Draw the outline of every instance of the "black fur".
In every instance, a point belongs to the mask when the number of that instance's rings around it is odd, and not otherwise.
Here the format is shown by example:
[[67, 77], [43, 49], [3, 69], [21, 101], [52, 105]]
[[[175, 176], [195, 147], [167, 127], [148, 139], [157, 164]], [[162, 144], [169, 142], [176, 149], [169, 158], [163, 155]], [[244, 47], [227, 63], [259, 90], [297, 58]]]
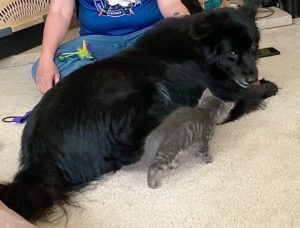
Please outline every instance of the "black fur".
[[178, 107], [186, 105], [195, 105], [206, 86], [216, 95], [226, 100], [236, 101], [237, 107], [232, 111], [231, 120], [237, 119], [242, 115], [258, 108], [263, 99], [276, 94], [278, 86], [263, 79], [258, 87], [251, 84], [257, 79], [256, 56], [259, 35], [251, 13], [245, 10], [219, 9], [181, 18], [174, 18], [164, 21], [161, 25], [145, 34], [134, 47], [112, 57], [81, 68], [64, 79], [48, 92], [44, 96], [34, 109], [26, 125], [22, 136], [21, 159], [20, 170], [11, 184], [1, 184], [0, 189], [0, 199], [11, 208], [27, 218], [33, 220], [45, 215], [53, 205], [68, 202], [69, 194], [80, 189], [106, 173], [117, 171], [120, 167], [136, 162], [142, 154], [141, 146], [146, 135], [160, 123], [161, 119]]

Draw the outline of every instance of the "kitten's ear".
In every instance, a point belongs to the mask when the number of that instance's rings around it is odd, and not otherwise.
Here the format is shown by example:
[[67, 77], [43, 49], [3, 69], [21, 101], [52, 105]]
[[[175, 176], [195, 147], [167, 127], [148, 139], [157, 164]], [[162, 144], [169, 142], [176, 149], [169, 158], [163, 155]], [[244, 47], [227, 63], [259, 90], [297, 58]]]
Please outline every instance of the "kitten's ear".
[[234, 108], [235, 104], [234, 102], [225, 102], [225, 108], [227, 113], [229, 114], [230, 111]]
[[213, 96], [213, 95], [209, 88], [206, 88], [203, 92], [201, 99], [202, 99]]
[[214, 96], [213, 95], [209, 89], [210, 88], [206, 88], [203, 92], [203, 93], [200, 99], [199, 100], [198, 105], [199, 103], [199, 105], [203, 103], [204, 100], [208, 97]]
[[232, 109], [234, 108], [235, 104], [234, 102], [223, 102], [224, 106], [222, 105], [223, 107], [221, 111], [219, 108], [217, 115], [217, 121], [216, 119], [217, 124], [225, 123], [223, 122], [226, 121], [226, 118], [227, 120], [229, 116]]

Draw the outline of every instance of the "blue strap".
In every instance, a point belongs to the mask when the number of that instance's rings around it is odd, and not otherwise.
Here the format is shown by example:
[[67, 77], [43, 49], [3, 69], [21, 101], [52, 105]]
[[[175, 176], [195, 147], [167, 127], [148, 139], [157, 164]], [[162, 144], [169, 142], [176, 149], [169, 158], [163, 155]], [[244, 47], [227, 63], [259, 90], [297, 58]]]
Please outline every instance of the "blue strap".
[[13, 122], [22, 124], [26, 122], [27, 119], [31, 113], [31, 111], [27, 112], [25, 115], [21, 116], [9, 116], [2, 119], [2, 121], [8, 123]]

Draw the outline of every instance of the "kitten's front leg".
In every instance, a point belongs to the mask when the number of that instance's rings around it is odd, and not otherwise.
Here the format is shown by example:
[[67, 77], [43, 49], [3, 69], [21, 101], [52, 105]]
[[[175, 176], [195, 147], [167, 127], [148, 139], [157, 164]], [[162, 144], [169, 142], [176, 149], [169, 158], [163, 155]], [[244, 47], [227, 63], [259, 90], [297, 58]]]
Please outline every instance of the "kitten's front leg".
[[196, 156], [199, 157], [200, 161], [205, 164], [210, 163], [213, 161], [212, 157], [209, 153], [209, 149], [208, 140], [207, 140], [203, 143], [197, 143], [198, 145], [198, 149], [195, 153]]
[[178, 158], [176, 158], [173, 160], [172, 161], [169, 165], [169, 168], [172, 169], [177, 169], [179, 166], [179, 162]]

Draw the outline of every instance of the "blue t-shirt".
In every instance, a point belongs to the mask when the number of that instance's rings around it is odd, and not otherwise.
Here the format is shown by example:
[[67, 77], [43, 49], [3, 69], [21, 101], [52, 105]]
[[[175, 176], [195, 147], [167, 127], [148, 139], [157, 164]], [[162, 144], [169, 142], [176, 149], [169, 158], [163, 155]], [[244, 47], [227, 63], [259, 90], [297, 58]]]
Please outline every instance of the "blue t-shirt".
[[90, 35], [94, 34], [103, 35], [125, 35], [134, 32], [152, 25], [164, 17], [161, 14], [157, 4], [157, 0], [79, 0], [79, 13], [80, 31], [80, 35]]

